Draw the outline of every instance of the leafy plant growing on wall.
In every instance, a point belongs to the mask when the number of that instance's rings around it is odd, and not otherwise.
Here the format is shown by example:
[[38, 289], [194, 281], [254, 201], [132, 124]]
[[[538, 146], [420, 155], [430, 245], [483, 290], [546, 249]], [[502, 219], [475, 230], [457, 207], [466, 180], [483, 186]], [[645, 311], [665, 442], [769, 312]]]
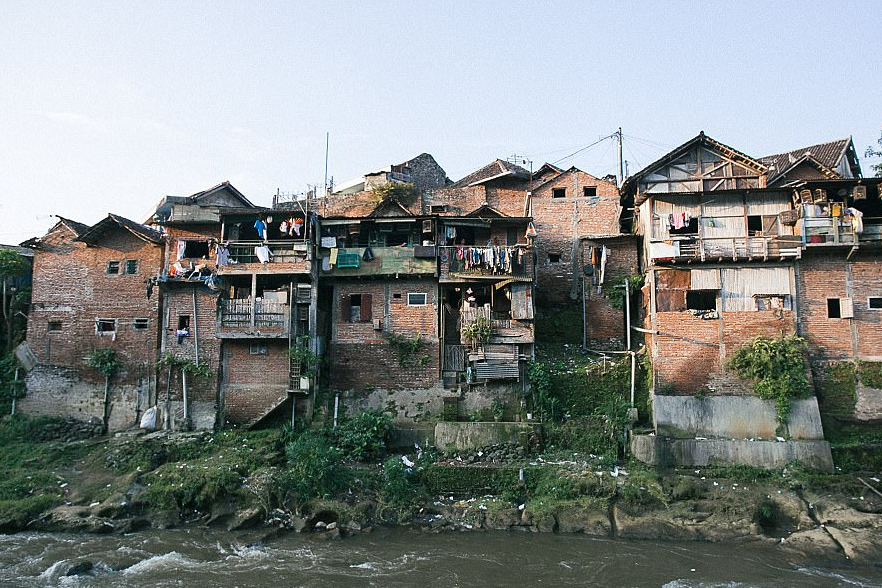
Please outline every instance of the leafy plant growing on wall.
[[121, 364], [116, 351], [112, 349], [93, 349], [89, 354], [87, 360], [88, 365], [103, 374], [105, 378], [105, 384], [103, 408], [103, 429], [106, 434], [108, 429], [110, 410], [110, 383], [111, 379], [117, 372]]
[[728, 366], [736, 371], [740, 377], [753, 380], [755, 393], [761, 398], [775, 401], [777, 420], [782, 425], [786, 425], [790, 414], [793, 399], [807, 398], [811, 392], [806, 373], [806, 365], [805, 361], [807, 348], [805, 340], [796, 335], [782, 338], [757, 337], [738, 349], [728, 361]]
[[403, 367], [422, 366], [427, 365], [429, 358], [429, 354], [421, 353], [423, 344], [421, 335], [418, 333], [411, 338], [400, 334], [392, 333], [387, 333], [386, 338], [390, 345], [397, 351], [399, 366]]
[[[170, 412], [171, 402], [170, 394], [171, 382], [174, 372], [178, 369], [182, 374], [182, 378], [186, 373], [202, 379], [206, 379], [210, 377], [212, 373], [210, 366], [205, 362], [198, 363], [192, 360], [167, 352], [162, 357], [158, 363], [159, 367], [164, 367], [168, 369], [168, 375], [165, 405], [165, 428], [170, 430], [171, 424], [171, 416]], [[185, 389], [185, 413], [188, 414], [186, 396], [186, 386]]]
[[315, 375], [318, 369], [319, 361], [319, 357], [309, 347], [309, 338], [305, 336], [298, 338], [288, 349], [289, 358], [300, 363], [300, 375], [306, 377], [311, 377]]

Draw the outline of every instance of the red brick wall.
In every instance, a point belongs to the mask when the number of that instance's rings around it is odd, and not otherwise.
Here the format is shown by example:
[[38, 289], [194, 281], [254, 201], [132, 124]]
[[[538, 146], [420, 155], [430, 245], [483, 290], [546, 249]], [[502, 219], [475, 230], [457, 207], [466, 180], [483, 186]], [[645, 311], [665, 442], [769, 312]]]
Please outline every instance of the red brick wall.
[[250, 354], [251, 340], [227, 340], [224, 344], [224, 408], [226, 420], [232, 424], [242, 424], [249, 423], [276, 407], [282, 399], [287, 398], [288, 378], [289, 374], [288, 369], [287, 340], [267, 340], [267, 354]]
[[843, 298], [848, 296], [846, 261], [842, 253], [832, 253], [807, 251], [799, 264], [797, 289], [801, 331], [808, 343], [811, 355], [816, 359], [831, 358], [829, 359], [852, 357], [851, 320], [827, 318], [827, 298]]
[[862, 359], [874, 361], [882, 361], [882, 310], [869, 310], [867, 298], [871, 296], [876, 297], [882, 296], [882, 261], [869, 254], [856, 257], [851, 264], [851, 272], [853, 296], [855, 303], [853, 320], [857, 333], [857, 349], [858, 359]]
[[[625, 335], [624, 308], [616, 308], [609, 303], [609, 292], [617, 286], [621, 286], [624, 278], [638, 273], [638, 241], [630, 236], [621, 238], [601, 240], [585, 240], [582, 244], [582, 250], [578, 259], [579, 277], [583, 275], [583, 266], [589, 263], [589, 250], [592, 246], [596, 248], [605, 245], [608, 249], [604, 286], [599, 293], [591, 276], [585, 276], [585, 297], [586, 335], [590, 346], [597, 348], [624, 348]], [[632, 314], [632, 324], [639, 327], [638, 320], [640, 313], [638, 306], [639, 293], [635, 293], [631, 310]], [[580, 290], [582, 285], [577, 282]]]
[[[189, 398], [194, 401], [216, 401], [220, 360], [221, 341], [215, 337], [216, 323], [216, 306], [217, 294], [202, 286], [196, 286], [196, 321], [193, 315], [193, 284], [170, 284], [165, 293], [162, 351], [192, 361], [196, 361], [196, 346], [198, 337], [199, 363], [207, 363], [212, 371], [211, 377], [197, 380], [188, 379], [188, 390]], [[180, 315], [190, 316], [190, 336], [182, 338], [179, 344], [176, 333]], [[182, 393], [179, 380], [175, 379], [172, 386], [172, 398], [180, 398]], [[164, 394], [165, 379], [161, 383], [161, 389]]]
[[[571, 170], [533, 190], [533, 218], [538, 235], [535, 241], [537, 256], [537, 275], [540, 300], [547, 303], [558, 303], [570, 297], [575, 298], [580, 295], [581, 257], [578, 250], [580, 237], [619, 235], [619, 192], [615, 186], [578, 170]], [[597, 197], [581, 197], [585, 186], [597, 187]], [[565, 198], [552, 198], [552, 190], [563, 187], [566, 191]], [[560, 263], [550, 263], [548, 253], [560, 254]]]
[[[153, 275], [162, 258], [162, 246], [145, 242], [122, 228], [110, 233], [96, 247], [72, 242], [74, 234], [62, 226], [44, 238], [34, 260], [32, 310], [28, 326], [28, 342], [39, 359], [44, 363], [75, 368], [89, 381], [103, 382], [103, 376], [85, 366], [85, 358], [93, 348], [112, 348], [119, 354], [122, 365], [116, 379], [117, 383], [130, 384], [137, 380], [137, 366], [152, 366], [155, 359], [159, 297], [155, 291], [151, 299], [147, 300], [145, 280]], [[95, 318], [117, 319], [116, 334], [97, 334]], [[148, 329], [136, 330], [133, 325], [133, 318], [149, 319]], [[138, 260], [136, 274], [125, 274], [126, 260]], [[108, 261], [120, 262], [119, 274], [107, 274]], [[61, 322], [62, 331], [48, 332], [48, 322]]]
[[750, 387], [724, 368], [725, 360], [739, 347], [757, 336], [777, 336], [795, 334], [795, 318], [792, 311], [770, 311], [728, 312], [721, 313], [721, 319], [704, 320], [687, 312], [664, 312], [656, 314], [656, 328], [660, 334], [655, 337], [656, 347], [654, 356], [655, 388], [657, 393], [668, 385], [673, 386], [677, 394], [711, 393], [742, 394], [750, 391]]
[[[879, 360], [882, 356], [882, 312], [868, 309], [867, 297], [882, 296], [882, 263], [871, 253], [860, 253], [846, 261], [844, 252], [817, 252], [809, 250], [799, 264], [800, 319], [802, 335], [807, 339], [813, 359], [856, 359]], [[827, 298], [853, 298], [854, 319], [828, 318]]]
[[[329, 375], [331, 388], [341, 389], [362, 388], [369, 385], [378, 388], [414, 388], [427, 387], [439, 379], [439, 349], [437, 327], [437, 286], [433, 280], [393, 280], [388, 282], [339, 283], [335, 285], [332, 324], [332, 334], [329, 350]], [[419, 334], [423, 343], [418, 355], [429, 355], [426, 364], [401, 368], [397, 351], [385, 338], [386, 333], [394, 333], [411, 338]], [[372, 320], [368, 322], [348, 323], [344, 317], [343, 305], [347, 303], [351, 294], [371, 294]], [[427, 293], [426, 306], [407, 306], [407, 293]], [[381, 330], [374, 330], [373, 318], [381, 320]]]

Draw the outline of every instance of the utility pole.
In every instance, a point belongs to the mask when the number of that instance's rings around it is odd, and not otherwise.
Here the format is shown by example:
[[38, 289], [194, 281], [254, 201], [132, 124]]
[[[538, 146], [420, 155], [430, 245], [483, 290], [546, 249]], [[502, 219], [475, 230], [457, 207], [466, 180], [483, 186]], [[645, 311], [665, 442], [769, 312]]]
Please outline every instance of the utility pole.
[[323, 196], [327, 196], [328, 186], [328, 165], [329, 143], [329, 132], [326, 132], [326, 144], [325, 163], [324, 186], [324, 191]]
[[623, 149], [623, 138], [622, 129], [620, 126], [614, 135], [618, 143], [618, 158], [619, 176], [619, 180], [618, 184], [620, 188], [625, 179], [624, 174]]

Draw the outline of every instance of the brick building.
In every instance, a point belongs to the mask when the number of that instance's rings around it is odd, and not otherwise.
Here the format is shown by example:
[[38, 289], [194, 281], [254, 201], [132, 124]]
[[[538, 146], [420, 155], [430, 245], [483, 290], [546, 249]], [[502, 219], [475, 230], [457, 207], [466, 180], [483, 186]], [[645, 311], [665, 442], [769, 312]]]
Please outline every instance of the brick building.
[[[110, 429], [122, 428], [135, 422], [139, 414], [155, 401], [156, 383], [153, 370], [159, 334], [160, 296], [148, 297], [145, 284], [163, 259], [163, 240], [161, 234], [145, 226], [112, 214], [92, 227], [62, 217], [43, 237], [26, 242], [34, 251], [32, 306], [28, 325], [27, 342], [38, 363], [27, 375], [27, 397], [20, 401], [19, 407], [24, 412], [70, 416], [83, 420], [107, 418]], [[116, 352], [121, 367], [111, 380], [110, 394], [105, 403], [104, 376], [88, 366], [89, 353], [99, 349], [110, 349]]]
[[[740, 380], [726, 366], [726, 361], [737, 348], [756, 336], [799, 335], [808, 339], [812, 364], [829, 354], [848, 359], [861, 358], [861, 333], [872, 346], [875, 315], [868, 310], [882, 276], [874, 260], [880, 236], [871, 222], [858, 235], [851, 219], [876, 216], [878, 209], [877, 182], [860, 179], [859, 167], [836, 160], [797, 159], [794, 155], [754, 159], [701, 133], [627, 180], [623, 188], [624, 207], [634, 210], [634, 230], [641, 239], [646, 278], [646, 327], [651, 333], [647, 340], [653, 361], [653, 416], [658, 433], [765, 439], [783, 434], [775, 427], [774, 413], [753, 396], [751, 384]], [[754, 452], [772, 451], [775, 464], [799, 457], [824, 468], [829, 465], [829, 450], [820, 444], [823, 437], [816, 399], [801, 401], [784, 434], [789, 440], [777, 447], [735, 447], [734, 442], [714, 441], [718, 459], [750, 462]], [[660, 448], [661, 439], [652, 440], [654, 454], [675, 452], [681, 461], [708, 459], [707, 447], [693, 440], [688, 448]], [[867, 296], [866, 313], [859, 316], [851, 296]], [[853, 149], [841, 144], [834, 158], [848, 158]]]

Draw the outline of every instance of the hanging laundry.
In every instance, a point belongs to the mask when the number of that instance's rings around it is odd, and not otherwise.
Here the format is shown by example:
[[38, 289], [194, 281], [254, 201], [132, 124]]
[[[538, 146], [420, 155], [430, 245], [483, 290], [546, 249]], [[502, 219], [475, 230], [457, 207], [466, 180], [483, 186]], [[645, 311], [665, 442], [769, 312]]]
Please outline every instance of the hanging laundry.
[[184, 258], [186, 247], [186, 242], [184, 241], [179, 241], [177, 244], [177, 260], [181, 260]]
[[262, 240], [267, 240], [267, 227], [263, 220], [257, 219], [254, 224], [254, 227], [257, 231], [259, 238], [264, 239]]
[[846, 214], [851, 216], [851, 221], [853, 232], [860, 235], [863, 231], [863, 212], [855, 208], [851, 207], [845, 209]]
[[254, 253], [258, 260], [262, 263], [268, 263], [272, 259], [273, 255], [269, 247], [265, 245], [261, 245], [254, 248]]
[[363, 260], [365, 261], [369, 261], [374, 260], [375, 256], [370, 246], [367, 246], [363, 254]]
[[330, 257], [329, 262], [331, 266], [332, 266], [336, 265], [338, 256], [339, 249], [336, 248], [332, 248], [330, 252]]
[[216, 249], [216, 263], [217, 267], [229, 265], [229, 251], [226, 244], [219, 244]]
[[300, 237], [304, 227], [304, 219], [299, 217], [294, 217], [291, 223], [291, 231], [293, 231], [293, 234]]

